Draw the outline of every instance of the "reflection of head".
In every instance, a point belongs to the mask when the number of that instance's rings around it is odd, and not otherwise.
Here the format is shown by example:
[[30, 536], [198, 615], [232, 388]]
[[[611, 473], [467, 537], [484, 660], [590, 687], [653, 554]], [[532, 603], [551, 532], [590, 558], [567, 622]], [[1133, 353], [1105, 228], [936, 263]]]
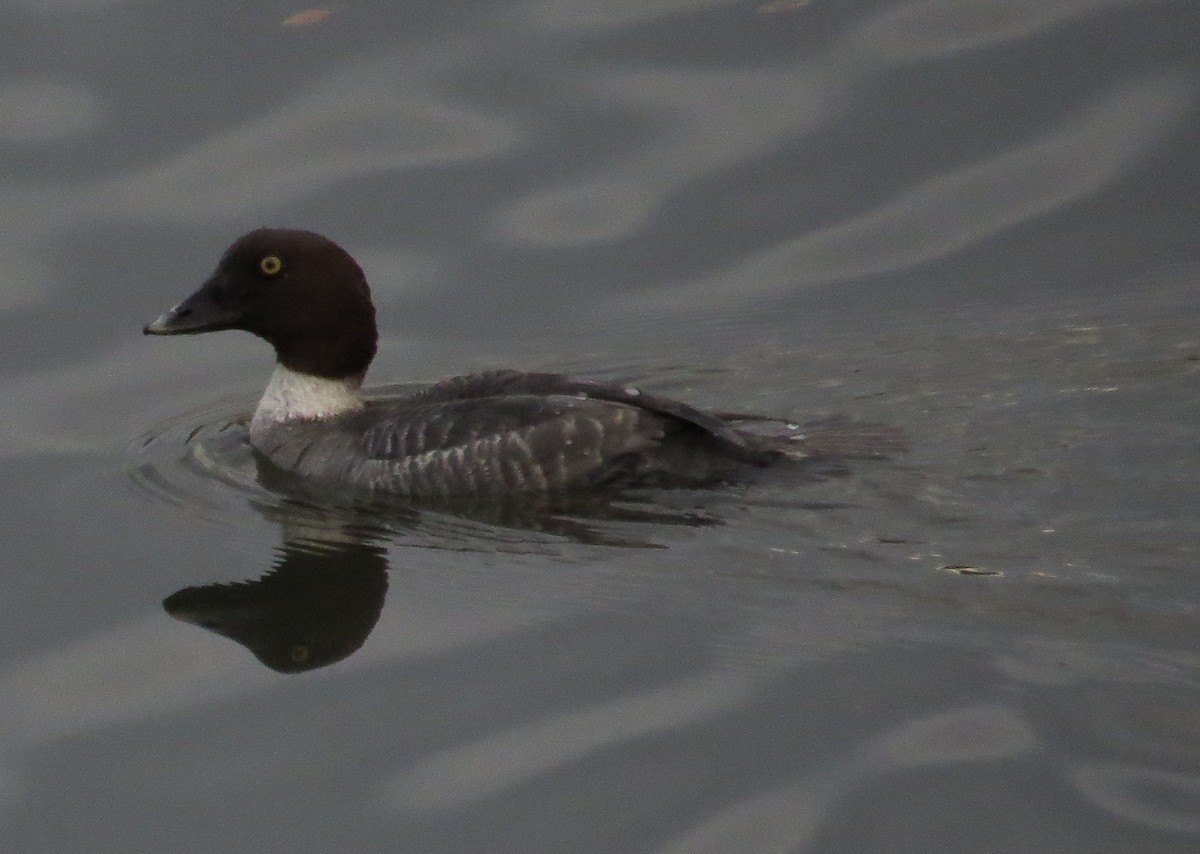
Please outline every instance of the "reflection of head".
[[387, 588], [386, 551], [379, 545], [361, 542], [291, 542], [282, 547], [275, 568], [256, 581], [212, 584], [185, 588], [164, 599], [164, 608], [175, 618], [200, 626], [237, 641], [251, 650], [259, 660], [276, 671], [294, 673], [326, 666], [347, 657], [361, 647], [380, 616]]

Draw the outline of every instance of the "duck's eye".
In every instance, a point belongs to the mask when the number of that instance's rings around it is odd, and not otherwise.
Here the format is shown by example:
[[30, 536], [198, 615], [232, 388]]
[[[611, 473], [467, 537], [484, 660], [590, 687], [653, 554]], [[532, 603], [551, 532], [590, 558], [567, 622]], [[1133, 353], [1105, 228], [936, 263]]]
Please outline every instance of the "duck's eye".
[[302, 664], [306, 662], [310, 655], [310, 648], [306, 645], [302, 644], [298, 644], [289, 649], [289, 656], [292, 662], [296, 664]]
[[274, 276], [280, 273], [283, 267], [281, 259], [276, 255], [269, 255], [262, 258], [259, 263], [259, 267], [262, 273], [267, 276]]

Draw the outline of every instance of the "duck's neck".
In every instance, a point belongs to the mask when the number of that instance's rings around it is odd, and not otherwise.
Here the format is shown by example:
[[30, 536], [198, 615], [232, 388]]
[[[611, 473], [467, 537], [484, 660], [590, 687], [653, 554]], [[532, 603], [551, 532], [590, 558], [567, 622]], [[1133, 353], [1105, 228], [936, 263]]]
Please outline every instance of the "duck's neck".
[[360, 392], [362, 378], [356, 376], [337, 379], [316, 376], [295, 371], [278, 363], [251, 419], [251, 434], [265, 427], [292, 421], [321, 420], [362, 408], [364, 404]]

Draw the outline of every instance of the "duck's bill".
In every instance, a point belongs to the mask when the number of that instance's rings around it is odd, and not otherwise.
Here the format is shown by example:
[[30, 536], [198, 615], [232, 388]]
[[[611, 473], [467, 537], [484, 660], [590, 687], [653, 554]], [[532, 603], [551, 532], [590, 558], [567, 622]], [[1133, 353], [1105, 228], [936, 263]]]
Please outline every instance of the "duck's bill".
[[168, 310], [143, 328], [144, 335], [169, 335], [192, 334], [236, 328], [240, 320], [240, 315], [237, 311], [218, 303], [213, 296], [214, 288], [210, 282], [182, 302]]

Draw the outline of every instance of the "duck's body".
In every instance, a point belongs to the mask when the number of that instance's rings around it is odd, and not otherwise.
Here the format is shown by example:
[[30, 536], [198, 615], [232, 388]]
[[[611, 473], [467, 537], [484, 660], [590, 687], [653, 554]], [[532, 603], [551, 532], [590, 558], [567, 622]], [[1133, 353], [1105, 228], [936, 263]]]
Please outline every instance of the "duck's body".
[[147, 334], [189, 334], [226, 329], [244, 329], [265, 338], [276, 350], [278, 365], [250, 423], [250, 444], [274, 465], [314, 483], [411, 498], [501, 498], [512, 495], [563, 494], [611, 486], [699, 484], [728, 476], [741, 466], [766, 464], [786, 456], [804, 457], [814, 450], [794, 424], [767, 433], [738, 430], [734, 421], [629, 387], [568, 378], [557, 374], [498, 371], [445, 380], [406, 399], [366, 403], [359, 389], [376, 348], [374, 310], [363, 273], [347, 252], [327, 238], [305, 231], [261, 229], [239, 239], [226, 252], [211, 279], [197, 292], [144, 328]]
[[559, 375], [502, 371], [447, 379], [412, 397], [369, 404], [325, 419], [275, 419], [265, 415], [261, 406], [251, 424], [251, 443], [274, 464], [312, 481], [359, 485], [372, 491], [407, 496], [499, 498], [516, 493], [562, 493], [608, 486], [702, 483], [719, 478], [740, 464], [764, 464], [775, 455], [711, 415], [628, 388], [574, 380]]

